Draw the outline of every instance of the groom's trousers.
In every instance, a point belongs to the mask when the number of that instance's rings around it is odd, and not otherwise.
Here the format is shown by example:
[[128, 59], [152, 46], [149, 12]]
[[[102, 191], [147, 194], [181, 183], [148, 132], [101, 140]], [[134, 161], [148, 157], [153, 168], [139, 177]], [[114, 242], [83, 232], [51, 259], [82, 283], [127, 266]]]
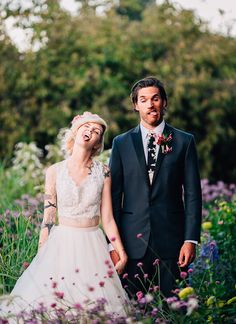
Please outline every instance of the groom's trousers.
[[134, 297], [138, 291], [142, 291], [145, 294], [154, 290], [160, 289], [161, 293], [166, 297], [173, 295], [172, 291], [175, 289], [175, 283], [176, 279], [180, 279], [180, 275], [179, 268], [177, 263], [178, 259], [160, 259], [154, 248], [152, 244], [151, 234], [145, 256], [139, 259], [129, 259], [125, 271], [128, 275], [123, 275], [122, 280], [123, 287], [125, 288], [128, 293], [130, 297]]

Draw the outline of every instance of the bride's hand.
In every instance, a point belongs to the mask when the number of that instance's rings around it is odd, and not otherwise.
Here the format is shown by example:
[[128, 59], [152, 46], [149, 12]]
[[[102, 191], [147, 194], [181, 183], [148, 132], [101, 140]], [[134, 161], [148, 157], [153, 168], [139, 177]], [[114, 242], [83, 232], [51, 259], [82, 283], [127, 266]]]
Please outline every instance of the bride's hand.
[[120, 257], [119, 261], [116, 263], [115, 268], [117, 270], [118, 274], [120, 274], [124, 271], [128, 258], [126, 253], [124, 252], [126, 251], [121, 251], [123, 252], [119, 253], [119, 257]]

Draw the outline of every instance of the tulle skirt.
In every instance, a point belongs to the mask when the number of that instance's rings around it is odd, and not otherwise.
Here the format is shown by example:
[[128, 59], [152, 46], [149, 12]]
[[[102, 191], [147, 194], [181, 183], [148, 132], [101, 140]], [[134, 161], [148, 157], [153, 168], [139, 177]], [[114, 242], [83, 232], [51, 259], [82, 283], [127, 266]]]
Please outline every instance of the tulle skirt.
[[53, 308], [57, 304], [74, 307], [91, 308], [101, 299], [105, 301], [106, 311], [121, 316], [126, 316], [125, 308], [128, 302], [128, 297], [123, 289], [118, 275], [111, 261], [106, 240], [102, 230], [98, 227], [79, 228], [62, 225], [57, 225], [52, 229], [48, 239], [44, 244], [29, 266], [20, 277], [10, 295], [12, 299], [7, 306], [2, 304], [1, 310], [1, 314], [10, 312], [16, 314], [23, 310], [30, 310], [36, 308], [41, 303], [49, 308]]

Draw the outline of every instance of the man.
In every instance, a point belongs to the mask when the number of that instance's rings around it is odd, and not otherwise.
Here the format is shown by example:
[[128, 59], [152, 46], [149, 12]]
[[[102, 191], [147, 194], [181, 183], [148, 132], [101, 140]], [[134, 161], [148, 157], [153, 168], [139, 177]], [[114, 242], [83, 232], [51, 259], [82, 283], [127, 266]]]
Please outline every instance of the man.
[[[139, 113], [140, 123], [137, 127], [116, 137], [113, 142], [110, 164], [112, 176], [112, 195], [114, 215], [128, 256], [128, 262], [124, 282], [130, 295], [134, 295], [140, 290], [148, 290], [152, 279], [154, 285], [158, 285], [165, 296], [170, 296], [175, 283], [175, 279], [179, 277], [179, 267], [185, 268], [195, 259], [195, 248], [200, 238], [201, 218], [201, 190], [196, 149], [193, 135], [174, 128], [167, 124], [163, 118], [167, 105], [167, 95], [161, 82], [153, 77], [147, 77], [135, 83], [131, 91], [131, 99], [135, 110]], [[158, 266], [160, 271], [160, 278], [156, 275]]]

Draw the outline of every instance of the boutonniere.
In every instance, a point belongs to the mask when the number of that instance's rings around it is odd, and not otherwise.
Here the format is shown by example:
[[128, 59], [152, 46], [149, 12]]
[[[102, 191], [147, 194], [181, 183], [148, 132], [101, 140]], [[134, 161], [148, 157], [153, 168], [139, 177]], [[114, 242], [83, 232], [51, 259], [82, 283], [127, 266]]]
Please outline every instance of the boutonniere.
[[159, 145], [160, 145], [161, 151], [164, 154], [170, 153], [172, 150], [172, 141], [173, 137], [172, 136], [172, 132], [168, 134], [164, 134], [158, 135], [156, 143]]

